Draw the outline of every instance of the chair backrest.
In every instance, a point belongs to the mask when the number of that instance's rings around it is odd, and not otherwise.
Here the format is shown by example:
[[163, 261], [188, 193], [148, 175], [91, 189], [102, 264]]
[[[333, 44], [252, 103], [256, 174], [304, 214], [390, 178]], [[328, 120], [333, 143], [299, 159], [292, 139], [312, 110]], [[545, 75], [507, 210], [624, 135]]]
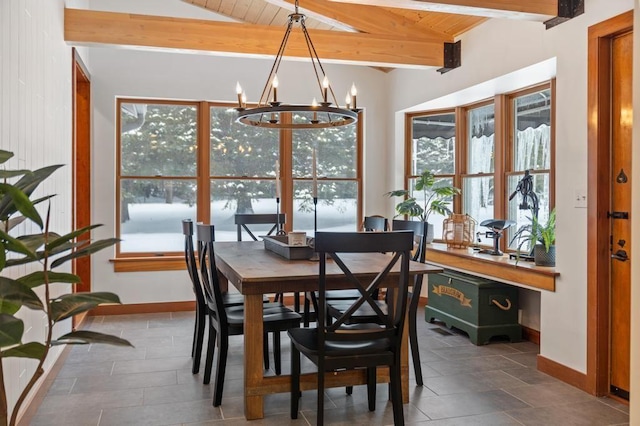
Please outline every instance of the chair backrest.
[[193, 223], [189, 218], [182, 221], [183, 234], [185, 238], [185, 247], [184, 252], [187, 269], [192, 283], [192, 287], [196, 298], [196, 302], [201, 309], [206, 305], [205, 298], [199, 276], [198, 271], [193, 240]]
[[425, 263], [426, 253], [426, 238], [428, 223], [421, 221], [416, 221], [398, 220], [394, 219], [392, 222], [392, 231], [399, 231], [412, 230], [415, 236], [419, 240], [417, 249], [414, 253], [412, 260]]
[[200, 271], [204, 293], [209, 309], [215, 313], [214, 317], [223, 325], [227, 325], [227, 318], [225, 309], [216, 266], [214, 246], [215, 238], [215, 230], [213, 225], [197, 224], [198, 256]]
[[[396, 341], [399, 348], [407, 306], [409, 278], [409, 267], [410, 253], [413, 246], [413, 235], [409, 232], [367, 232], [351, 233], [317, 232], [314, 246], [319, 254], [318, 329], [319, 348], [323, 348], [325, 340], [370, 340], [386, 338]], [[328, 325], [326, 321], [327, 257], [331, 257], [353, 289], [357, 289], [361, 294], [359, 298], [350, 302], [351, 306], [344, 310], [342, 315]], [[344, 259], [343, 253], [369, 253], [381, 256], [384, 251], [388, 260], [384, 266], [370, 282], [363, 282], [355, 276]], [[397, 290], [386, 292], [395, 295], [390, 298], [388, 313], [383, 312], [372, 295], [378, 288], [389, 286], [389, 273], [398, 263], [401, 269], [396, 280]], [[358, 309], [363, 306], [370, 307], [377, 315], [376, 326], [348, 325], [353, 322], [351, 318]]]
[[378, 231], [380, 232], [389, 230], [388, 220], [384, 216], [374, 215], [372, 216], [365, 216], [363, 222], [362, 229], [365, 231]]
[[259, 241], [248, 225], [272, 225], [266, 234], [270, 236], [273, 232], [278, 230], [278, 225], [284, 225], [286, 221], [286, 215], [283, 213], [277, 214], [235, 214], [235, 223], [237, 227], [237, 241], [242, 241], [242, 234], [244, 229], [254, 241]]

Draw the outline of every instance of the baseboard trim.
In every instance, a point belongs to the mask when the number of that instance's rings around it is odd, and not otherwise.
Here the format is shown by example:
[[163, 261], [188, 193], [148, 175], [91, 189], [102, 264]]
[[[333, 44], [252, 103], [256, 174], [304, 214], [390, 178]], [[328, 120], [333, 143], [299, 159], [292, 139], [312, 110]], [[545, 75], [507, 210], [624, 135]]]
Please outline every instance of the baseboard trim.
[[185, 311], [195, 311], [195, 301], [184, 301], [182, 302], [168, 302], [152, 303], [134, 304], [108, 305], [98, 306], [90, 311], [90, 316], [113, 315], [135, 314], [150, 313], [172, 312]]
[[522, 335], [523, 339], [529, 341], [538, 345], [540, 345], [540, 331], [524, 326], [521, 325], [522, 331]]
[[587, 375], [551, 360], [541, 355], [537, 355], [537, 369], [542, 372], [551, 375], [551, 376], [591, 394], [592, 393], [587, 385]]
[[63, 366], [71, 350], [71, 345], [66, 345], [57, 358], [53, 363], [51, 368], [45, 372], [45, 376], [38, 381], [39, 385], [33, 394], [33, 396], [25, 402], [17, 423], [20, 426], [29, 426], [31, 423], [48, 392]]

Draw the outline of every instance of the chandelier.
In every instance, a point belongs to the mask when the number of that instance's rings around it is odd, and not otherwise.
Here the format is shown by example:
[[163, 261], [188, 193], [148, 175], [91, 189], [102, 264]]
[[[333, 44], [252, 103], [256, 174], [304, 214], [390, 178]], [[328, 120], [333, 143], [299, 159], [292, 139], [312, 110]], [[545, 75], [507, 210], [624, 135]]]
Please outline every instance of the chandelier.
[[[305, 23], [306, 16], [298, 12], [298, 0], [295, 0], [295, 12], [289, 15], [286, 30], [279, 49], [258, 103], [256, 107], [246, 107], [246, 96], [238, 82], [236, 86], [236, 91], [238, 99], [238, 107], [234, 108], [238, 111], [237, 122], [252, 126], [267, 128], [313, 129], [343, 126], [358, 122], [357, 93], [354, 83], [345, 99], [345, 108], [340, 107], [307, 30]], [[320, 102], [314, 98], [312, 103], [308, 105], [293, 105], [281, 103], [278, 99], [278, 89], [279, 83], [277, 74], [289, 37], [295, 23], [299, 24], [304, 36], [309, 55], [318, 86]], [[283, 120], [283, 113], [299, 114], [309, 118], [305, 121]]]

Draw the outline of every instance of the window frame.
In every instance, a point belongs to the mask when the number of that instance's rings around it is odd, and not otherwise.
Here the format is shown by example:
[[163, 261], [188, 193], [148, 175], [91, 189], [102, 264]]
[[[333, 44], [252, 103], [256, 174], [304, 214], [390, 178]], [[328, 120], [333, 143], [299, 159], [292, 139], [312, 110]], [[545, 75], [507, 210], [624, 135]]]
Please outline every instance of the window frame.
[[[116, 133], [115, 208], [116, 218], [115, 229], [117, 238], [121, 237], [121, 179], [141, 178], [162, 180], [166, 179], [195, 180], [197, 185], [196, 202], [196, 217], [199, 222], [209, 223], [211, 217], [210, 198], [211, 184], [212, 180], [237, 179], [254, 179], [275, 181], [275, 177], [220, 176], [211, 174], [210, 150], [211, 152], [210, 131], [211, 122], [210, 111], [211, 107], [221, 107], [234, 108], [237, 104], [230, 102], [220, 102], [118, 97], [116, 101]], [[196, 177], [155, 177], [121, 175], [122, 155], [121, 110], [123, 103], [182, 105], [192, 105], [196, 107], [197, 129], [196, 139], [198, 146], [196, 158]], [[111, 261], [114, 265], [115, 272], [128, 272], [175, 270], [185, 269], [182, 251], [160, 252], [122, 252], [119, 242], [115, 249], [115, 256]], [[311, 177], [297, 178], [292, 177], [293, 157], [292, 143], [293, 133], [292, 129], [281, 129], [279, 135], [279, 156], [281, 187], [281, 213], [285, 213], [287, 217], [293, 218], [293, 180], [311, 181]], [[356, 131], [356, 173], [354, 178], [335, 178], [318, 176], [318, 181], [355, 181], [357, 186], [357, 227], [362, 216], [363, 182], [363, 156], [364, 112], [360, 110]], [[285, 231], [292, 231], [293, 220], [291, 219], [284, 226]], [[282, 120], [291, 120], [291, 114], [285, 114]]]
[[[538, 170], [532, 170], [532, 174], [549, 173], [549, 202], [551, 210], [555, 205], [555, 117], [556, 83], [555, 78], [547, 81], [510, 92], [500, 94], [468, 104], [459, 105], [452, 108], [416, 111], [405, 114], [405, 150], [404, 173], [404, 189], [409, 190], [409, 181], [417, 176], [411, 174], [412, 154], [412, 141], [413, 133], [412, 120], [416, 117], [455, 112], [456, 116], [455, 175], [438, 175], [438, 177], [453, 177], [454, 186], [462, 189], [464, 177], [493, 176], [494, 180], [494, 218], [505, 218], [508, 210], [508, 196], [507, 192], [509, 176], [522, 174], [522, 171], [515, 171], [513, 159], [515, 155], [515, 135], [513, 131], [514, 117], [514, 100], [519, 97], [548, 89], [551, 93], [551, 107], [550, 118], [551, 136], [550, 147], [551, 151], [550, 169]], [[494, 103], [494, 173], [468, 174], [468, 111], [477, 108]], [[454, 213], [462, 213], [462, 195], [454, 197], [453, 208]], [[500, 241], [502, 251], [514, 252], [507, 249], [508, 243], [503, 237]], [[490, 247], [492, 242], [486, 241], [482, 246]], [[444, 240], [434, 240], [439, 243]]]

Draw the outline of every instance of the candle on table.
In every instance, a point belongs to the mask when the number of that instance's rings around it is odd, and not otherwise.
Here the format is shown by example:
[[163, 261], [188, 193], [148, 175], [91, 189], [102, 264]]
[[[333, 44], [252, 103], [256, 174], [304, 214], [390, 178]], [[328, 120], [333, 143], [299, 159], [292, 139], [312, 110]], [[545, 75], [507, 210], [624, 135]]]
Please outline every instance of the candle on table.
[[277, 160], [275, 164], [276, 184], [276, 198], [280, 199], [281, 193], [280, 174], [279, 163]]
[[237, 82], [236, 89], [236, 91], [238, 99], [238, 104], [239, 108], [242, 108], [243, 106], [242, 97], [243, 91], [239, 83], [240, 82]]
[[313, 148], [312, 159], [312, 196], [317, 199], [317, 181], [316, 160], [316, 150], [317, 149]]

